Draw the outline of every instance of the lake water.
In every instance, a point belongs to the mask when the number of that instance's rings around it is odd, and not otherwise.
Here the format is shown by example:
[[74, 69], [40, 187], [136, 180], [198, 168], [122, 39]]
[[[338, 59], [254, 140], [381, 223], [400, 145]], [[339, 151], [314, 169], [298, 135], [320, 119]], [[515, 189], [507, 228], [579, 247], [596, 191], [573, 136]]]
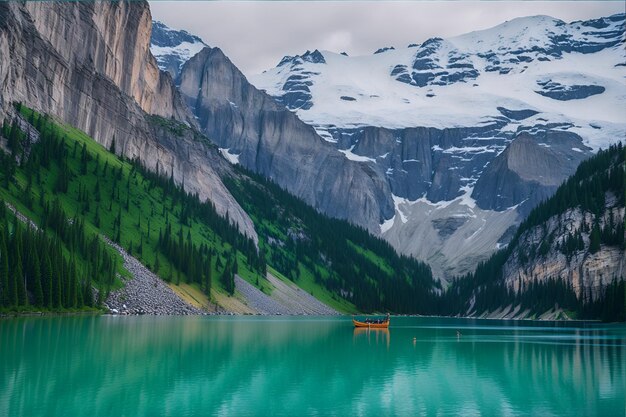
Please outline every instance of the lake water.
[[514, 415], [625, 416], [626, 325], [532, 323], [524, 322], [393, 317], [389, 331], [354, 331], [349, 318], [173, 317], [100, 317], [24, 318], [0, 320], [0, 416], [197, 416], [220, 415], [249, 416], [321, 416]]

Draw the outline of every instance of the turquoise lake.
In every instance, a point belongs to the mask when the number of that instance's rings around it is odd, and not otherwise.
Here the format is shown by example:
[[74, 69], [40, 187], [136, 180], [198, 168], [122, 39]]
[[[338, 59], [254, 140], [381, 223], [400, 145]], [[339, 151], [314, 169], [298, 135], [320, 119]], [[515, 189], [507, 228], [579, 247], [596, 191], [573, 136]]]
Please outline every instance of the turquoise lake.
[[0, 416], [338, 416], [446, 416], [450, 415], [515, 416], [521, 415], [626, 416], [626, 326], [583, 323], [543, 323], [485, 320], [393, 317], [389, 331], [355, 331], [349, 318], [243, 317], [89, 317], [18, 318], [0, 320]]

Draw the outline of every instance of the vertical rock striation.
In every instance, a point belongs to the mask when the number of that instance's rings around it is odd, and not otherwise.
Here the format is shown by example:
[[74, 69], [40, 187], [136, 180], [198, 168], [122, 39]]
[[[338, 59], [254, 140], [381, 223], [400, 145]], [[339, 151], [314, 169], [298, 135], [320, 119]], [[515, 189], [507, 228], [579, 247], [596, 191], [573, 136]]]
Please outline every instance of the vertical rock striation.
[[164, 120], [196, 128], [195, 119], [182, 100], [170, 76], [160, 71], [150, 51], [151, 16], [147, 2], [2, 2], [0, 8], [0, 117], [11, 111], [11, 102], [20, 102], [39, 111], [50, 114], [82, 130], [107, 148], [115, 138], [117, 151], [130, 158], [138, 158], [147, 168], [170, 174], [189, 191], [198, 193], [200, 198], [212, 200], [220, 214], [228, 214], [239, 226], [243, 232], [256, 239], [253, 223], [223, 185], [213, 166], [220, 163], [217, 151], [188, 131], [175, 136], [170, 129], [163, 128]]
[[320, 138], [312, 127], [302, 122], [296, 115], [277, 103], [270, 96], [251, 85], [244, 76], [218, 48], [205, 48], [184, 65], [180, 75], [180, 91], [198, 119], [202, 131], [221, 147], [230, 149], [228, 153], [238, 155], [238, 160], [243, 166], [267, 177], [327, 215], [348, 220], [378, 233], [381, 219], [390, 217], [393, 213], [391, 194], [384, 173], [348, 160], [331, 145]]

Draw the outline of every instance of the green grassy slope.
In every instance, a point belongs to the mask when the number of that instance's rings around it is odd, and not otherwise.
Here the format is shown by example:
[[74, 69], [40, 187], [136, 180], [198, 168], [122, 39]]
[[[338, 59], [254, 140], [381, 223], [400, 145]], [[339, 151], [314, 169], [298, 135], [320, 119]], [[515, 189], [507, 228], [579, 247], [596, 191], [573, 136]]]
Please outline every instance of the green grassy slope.
[[[235, 271], [245, 279], [270, 292], [267, 281], [261, 278], [265, 267], [263, 261], [250, 252], [256, 253], [252, 242], [243, 236], [224, 219], [219, 217], [211, 205], [200, 203], [196, 197], [185, 194], [169, 180], [144, 171], [137, 163], [120, 158], [78, 130], [55, 122], [21, 106], [21, 114], [41, 131], [41, 139], [28, 154], [23, 135], [19, 135], [15, 156], [23, 161], [15, 167], [12, 181], [2, 179], [0, 196], [38, 224], [42, 224], [46, 206], [58, 204], [68, 217], [74, 217], [83, 221], [87, 235], [102, 234], [117, 242], [165, 280], [175, 283], [187, 283], [206, 290], [207, 278], [214, 291], [229, 292], [229, 283], [221, 278], [227, 269], [230, 276]], [[10, 125], [5, 123], [3, 136], [10, 136]], [[170, 241], [164, 242], [169, 229]], [[124, 273], [119, 262], [119, 272]]]

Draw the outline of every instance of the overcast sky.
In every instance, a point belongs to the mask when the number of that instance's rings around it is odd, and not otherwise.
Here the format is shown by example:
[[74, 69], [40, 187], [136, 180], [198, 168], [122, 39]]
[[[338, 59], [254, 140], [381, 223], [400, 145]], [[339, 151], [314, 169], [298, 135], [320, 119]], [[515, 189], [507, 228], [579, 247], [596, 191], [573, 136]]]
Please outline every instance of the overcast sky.
[[542, 14], [568, 21], [592, 18], [624, 12], [624, 1], [553, 1], [549, 2], [529, 1], [347, 1], [150, 1], [153, 19], [162, 21], [172, 28], [186, 30], [201, 37], [208, 45], [220, 47], [247, 76], [275, 66], [284, 55], [300, 54], [309, 49], [331, 50], [337, 52], [345, 51], [350, 55], [369, 54], [383, 46], [403, 47], [411, 43], [420, 43], [433, 36], [448, 37], [491, 27], [516, 17]]

